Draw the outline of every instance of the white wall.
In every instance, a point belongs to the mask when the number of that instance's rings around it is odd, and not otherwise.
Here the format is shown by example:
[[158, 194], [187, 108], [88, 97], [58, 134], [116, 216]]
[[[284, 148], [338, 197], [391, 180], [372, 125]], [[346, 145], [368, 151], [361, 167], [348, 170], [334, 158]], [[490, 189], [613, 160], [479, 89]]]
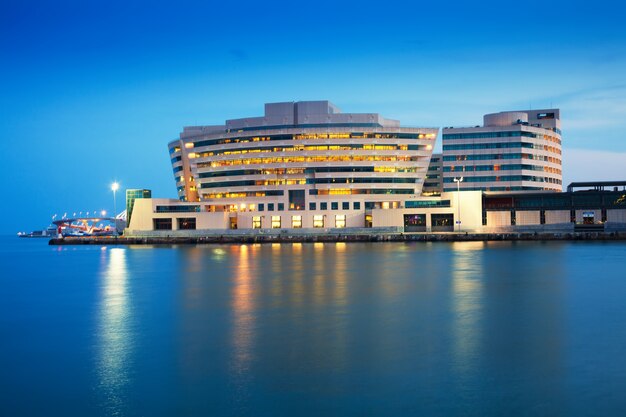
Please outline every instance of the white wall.
[[487, 227], [492, 227], [511, 226], [511, 215], [510, 211], [487, 211]]
[[610, 222], [615, 222], [626, 223], [626, 209], [610, 209], [608, 210], [607, 211], [607, 221]]
[[[479, 191], [461, 191], [460, 193], [454, 192], [442, 193], [441, 200], [450, 200], [450, 207], [414, 208], [390, 209], [376, 209], [372, 210], [372, 227], [379, 227], [404, 226], [404, 214], [426, 214], [426, 226], [428, 231], [432, 227], [431, 220], [431, 214], [452, 214], [455, 222], [459, 216], [459, 203], [460, 207], [461, 231], [474, 231], [482, 229], [482, 193]], [[434, 197], [432, 198], [423, 198], [426, 200], [435, 200], [439, 198]], [[459, 227], [455, 223], [455, 230]]]
[[523, 210], [525, 211], [516, 211], [515, 216], [516, 214], [516, 225], [520, 226], [525, 225], [540, 225], [540, 211], [538, 210], [529, 211]]
[[570, 218], [570, 210], [545, 210], [545, 224], [555, 224], [570, 223], [571, 219]]

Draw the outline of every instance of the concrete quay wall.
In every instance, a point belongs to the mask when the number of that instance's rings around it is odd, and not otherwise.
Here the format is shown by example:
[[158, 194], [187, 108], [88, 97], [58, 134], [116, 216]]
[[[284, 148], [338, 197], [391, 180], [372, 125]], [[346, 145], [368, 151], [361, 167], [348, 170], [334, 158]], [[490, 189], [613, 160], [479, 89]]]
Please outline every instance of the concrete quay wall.
[[319, 242], [400, 242], [421, 241], [428, 242], [441, 241], [446, 242], [457, 241], [599, 241], [626, 240], [626, 232], [582, 232], [548, 233], [529, 232], [525, 233], [442, 233], [376, 233], [362, 234], [345, 232], [340, 234], [296, 234], [290, 233], [268, 234], [219, 234], [188, 236], [147, 235], [143, 236], [99, 237], [70, 237], [50, 240], [49, 245], [163, 245], [186, 244], [230, 244], [239, 243], [243, 244], [258, 243]]

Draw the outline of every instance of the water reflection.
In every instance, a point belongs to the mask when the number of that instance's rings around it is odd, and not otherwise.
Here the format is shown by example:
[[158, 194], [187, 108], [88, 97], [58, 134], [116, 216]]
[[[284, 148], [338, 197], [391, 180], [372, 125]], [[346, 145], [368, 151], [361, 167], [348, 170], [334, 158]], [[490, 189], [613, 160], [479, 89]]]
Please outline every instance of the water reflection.
[[97, 367], [100, 391], [106, 407], [111, 415], [123, 414], [126, 403], [125, 398], [128, 394], [127, 387], [130, 381], [129, 373], [132, 342], [130, 322], [131, 314], [128, 297], [126, 249], [120, 248], [114, 248], [101, 251], [101, 259], [105, 266], [101, 278], [101, 299], [99, 311], [98, 344], [100, 348]]
[[335, 306], [345, 306], [347, 303], [347, 291], [348, 275], [350, 267], [349, 263], [348, 254], [346, 251], [346, 242], [337, 242], [335, 245], [336, 256], [335, 269], [334, 295], [333, 299]]
[[321, 305], [325, 302], [326, 296], [326, 281], [327, 271], [325, 263], [324, 250], [324, 244], [320, 242], [313, 243], [313, 261], [312, 259], [313, 267], [313, 300], [315, 305]]
[[305, 300], [308, 296], [305, 286], [304, 268], [302, 254], [302, 244], [298, 243], [291, 245], [291, 252], [289, 255], [289, 267], [287, 277], [286, 281], [290, 283], [291, 302], [294, 307], [299, 310], [302, 310]]
[[484, 274], [482, 257], [485, 244], [481, 242], [453, 242], [452, 247], [453, 254], [452, 261], [452, 283], [454, 320], [452, 322], [453, 329], [455, 362], [461, 371], [469, 372], [475, 364], [474, 360], [480, 347], [481, 329], [480, 321], [482, 310], [483, 285], [482, 280]]
[[274, 301], [277, 305], [281, 303], [284, 290], [283, 287], [284, 281], [281, 277], [282, 269], [280, 254], [281, 248], [281, 243], [271, 243], [271, 254], [267, 254], [264, 250], [264, 256], [271, 255], [271, 291]]
[[[240, 378], [249, 371], [251, 359], [251, 352], [255, 334], [256, 283], [255, 269], [251, 264], [251, 259], [258, 250], [258, 246], [241, 245], [231, 247], [235, 261], [233, 267], [231, 298], [231, 307], [233, 316], [232, 339], [232, 355], [231, 366], [233, 374]], [[244, 384], [238, 384], [241, 388]]]

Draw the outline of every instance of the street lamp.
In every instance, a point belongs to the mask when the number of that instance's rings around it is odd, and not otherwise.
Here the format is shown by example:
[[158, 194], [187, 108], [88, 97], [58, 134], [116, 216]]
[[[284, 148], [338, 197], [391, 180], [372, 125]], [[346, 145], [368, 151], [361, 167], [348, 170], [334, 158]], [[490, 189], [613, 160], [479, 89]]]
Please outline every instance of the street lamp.
[[461, 231], [461, 219], [460, 215], [461, 211], [460, 198], [460, 183], [463, 182], [464, 177], [456, 178], [456, 177], [452, 180], [457, 183], [457, 211], [458, 216], [457, 221], [459, 234]]
[[113, 216], [115, 219], [116, 215], [116, 192], [119, 188], [119, 184], [116, 182], [115, 182], [111, 185], [111, 190], [113, 191], [114, 209]]

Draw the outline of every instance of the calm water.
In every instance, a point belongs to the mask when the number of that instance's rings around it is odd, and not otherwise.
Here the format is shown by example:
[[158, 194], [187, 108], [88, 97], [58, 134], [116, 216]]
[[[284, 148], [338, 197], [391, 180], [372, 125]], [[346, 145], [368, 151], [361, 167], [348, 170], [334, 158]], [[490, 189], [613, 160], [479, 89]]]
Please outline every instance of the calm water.
[[324, 415], [543, 416], [626, 415], [626, 243], [430, 243], [213, 245], [176, 247], [48, 247], [46, 241], [11, 238], [0, 239], [0, 416], [54, 415], [73, 416], [104, 415], [320, 416]]

